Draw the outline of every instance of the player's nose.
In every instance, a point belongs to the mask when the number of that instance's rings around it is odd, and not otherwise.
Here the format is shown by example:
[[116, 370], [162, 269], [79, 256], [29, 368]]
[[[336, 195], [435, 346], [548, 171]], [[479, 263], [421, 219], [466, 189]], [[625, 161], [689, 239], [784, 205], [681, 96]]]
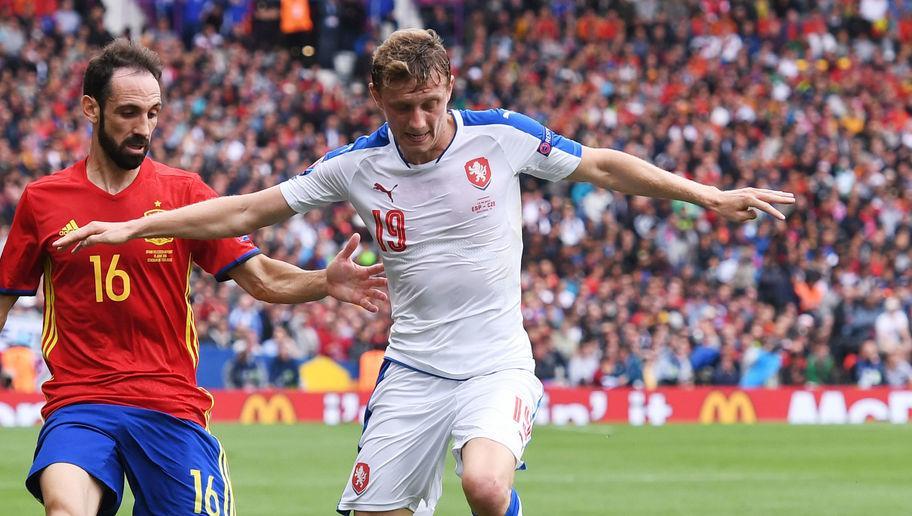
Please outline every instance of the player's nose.
[[424, 120], [422, 113], [420, 109], [414, 109], [410, 114], [408, 126], [410, 131], [417, 134], [423, 132], [423, 128], [425, 127]]
[[140, 136], [148, 140], [150, 137], [155, 124], [154, 120], [145, 117], [134, 126], [132, 131], [134, 136]]

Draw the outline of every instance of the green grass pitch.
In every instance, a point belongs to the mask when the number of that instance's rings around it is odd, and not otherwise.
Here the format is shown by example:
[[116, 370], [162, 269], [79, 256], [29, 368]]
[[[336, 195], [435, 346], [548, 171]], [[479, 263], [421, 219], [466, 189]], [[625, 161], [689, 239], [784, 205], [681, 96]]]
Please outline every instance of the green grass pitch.
[[[517, 473], [517, 487], [522, 497], [525, 516], [600, 515], [912, 515], [912, 425], [797, 426], [766, 425], [634, 427], [597, 425], [585, 427], [537, 427], [526, 455], [529, 470]], [[214, 425], [213, 431], [227, 448], [240, 515], [330, 515], [349, 475], [360, 427], [300, 424], [289, 426]], [[44, 512], [23, 488], [38, 428], [19, 429], [0, 428], [0, 515], [38, 515]], [[438, 508], [437, 515], [469, 515], [449, 458], [444, 496]], [[127, 496], [119, 514], [131, 514], [132, 498]]]

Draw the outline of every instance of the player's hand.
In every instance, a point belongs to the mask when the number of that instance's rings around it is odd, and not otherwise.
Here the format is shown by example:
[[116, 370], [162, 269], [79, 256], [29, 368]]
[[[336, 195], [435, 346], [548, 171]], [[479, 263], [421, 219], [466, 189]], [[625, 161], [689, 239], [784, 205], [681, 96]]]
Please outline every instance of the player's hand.
[[63, 236], [52, 244], [57, 251], [68, 248], [70, 246], [75, 244], [71, 251], [73, 253], [90, 246], [98, 244], [104, 244], [115, 245], [124, 243], [132, 238], [131, 232], [129, 228], [129, 222], [105, 222], [93, 221], [86, 225]]
[[780, 220], [785, 220], [785, 215], [775, 208], [772, 204], [795, 204], [795, 198], [793, 193], [773, 190], [753, 188], [743, 188], [738, 190], [720, 191], [712, 208], [726, 218], [736, 222], [745, 222], [757, 218], [758, 214], [756, 210], [760, 210]]
[[356, 264], [351, 259], [360, 242], [359, 234], [354, 234], [328, 266], [326, 270], [327, 291], [329, 295], [341, 301], [358, 305], [373, 313], [379, 312], [378, 302], [385, 302], [389, 298], [380, 288], [386, 288], [387, 284], [386, 278], [378, 276], [384, 272], [384, 267], [382, 263], [366, 267]]

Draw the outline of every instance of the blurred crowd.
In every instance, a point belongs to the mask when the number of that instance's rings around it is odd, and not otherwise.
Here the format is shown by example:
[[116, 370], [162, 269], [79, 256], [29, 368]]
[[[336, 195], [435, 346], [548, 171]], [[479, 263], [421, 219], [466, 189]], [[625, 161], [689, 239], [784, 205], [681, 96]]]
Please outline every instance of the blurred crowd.
[[[523, 312], [539, 376], [545, 383], [605, 387], [679, 385], [801, 386], [839, 384], [912, 386], [910, 314], [912, 299], [912, 1], [772, 1], [455, 0], [446, 2], [415, 1], [424, 25], [439, 32], [450, 50], [455, 80], [453, 108], [504, 107], [527, 114], [585, 145], [621, 149], [682, 175], [724, 189], [754, 186], [795, 192], [799, 200], [782, 223], [765, 216], [738, 227], [695, 205], [621, 195], [580, 184], [523, 179]], [[368, 97], [365, 81], [373, 49], [397, 24], [389, 9], [369, 0], [312, 2], [313, 29], [303, 36], [278, 37], [265, 47], [251, 20], [261, 2], [205, 2], [194, 20], [181, 19], [181, 13], [150, 9], [145, 30], [131, 36], [163, 56], [165, 104], [149, 154], [155, 159], [196, 172], [222, 196], [270, 187], [298, 172], [327, 152], [377, 128], [384, 121]], [[100, 22], [104, 9], [92, 3], [63, 0], [51, 12], [0, 16], [0, 239], [4, 239], [21, 191], [28, 182], [85, 157], [91, 131], [78, 109], [86, 57], [113, 37]], [[234, 286], [201, 274], [194, 280], [193, 299], [201, 344], [237, 351], [225, 374], [231, 387], [297, 386], [296, 364], [318, 354], [351, 365], [367, 350], [384, 350], [390, 325], [388, 309], [376, 315], [331, 300], [294, 306], [264, 305]], [[368, 265], [379, 258], [363, 223], [346, 203], [258, 231], [252, 238], [266, 254], [309, 268], [323, 268], [349, 234], [360, 232], [365, 243], [358, 260]], [[20, 298], [2, 337], [8, 352], [40, 330], [40, 302]], [[239, 5], [250, 12], [228, 16]]]

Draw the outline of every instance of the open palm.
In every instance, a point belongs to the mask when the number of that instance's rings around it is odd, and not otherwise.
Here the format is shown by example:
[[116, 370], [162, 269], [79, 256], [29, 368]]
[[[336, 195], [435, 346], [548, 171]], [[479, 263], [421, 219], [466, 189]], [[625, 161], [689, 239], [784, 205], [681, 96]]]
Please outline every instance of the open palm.
[[385, 289], [387, 285], [387, 279], [378, 275], [384, 273], [384, 267], [382, 263], [366, 267], [358, 265], [352, 260], [352, 256], [360, 241], [360, 235], [354, 234], [332, 261], [326, 269], [327, 286], [327, 293], [338, 300], [358, 305], [372, 312], [380, 311], [377, 303], [387, 301], [388, 297], [381, 289]]

